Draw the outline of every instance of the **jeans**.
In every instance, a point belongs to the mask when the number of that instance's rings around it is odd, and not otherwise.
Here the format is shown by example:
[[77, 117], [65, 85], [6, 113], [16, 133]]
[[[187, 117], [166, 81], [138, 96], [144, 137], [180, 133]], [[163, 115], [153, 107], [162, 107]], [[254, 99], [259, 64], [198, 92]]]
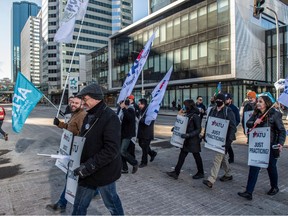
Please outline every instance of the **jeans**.
[[86, 215], [87, 213], [87, 208], [88, 208], [91, 201], [95, 194], [95, 189], [96, 191], [97, 187], [100, 192], [103, 201], [106, 207], [112, 215], [124, 215], [124, 213], [120, 198], [119, 197], [116, 190], [116, 183], [114, 182], [112, 183], [104, 186], [94, 187], [86, 187], [78, 185], [77, 191], [76, 193], [75, 202], [74, 202], [72, 215]]
[[156, 154], [156, 152], [151, 150], [150, 145], [151, 139], [139, 139], [139, 146], [141, 147], [142, 151], [142, 155], [141, 164], [147, 164], [148, 162], [148, 153], [151, 157], [152, 156]]
[[[130, 142], [127, 150], [132, 157], [133, 155], [134, 160], [136, 158], [135, 153], [135, 145], [130, 139]], [[128, 170], [127, 160], [123, 157], [122, 158], [122, 170], [126, 170], [124, 171]]]
[[[184, 163], [186, 156], [187, 158], [188, 152], [183, 151], [183, 149], [181, 149], [181, 151], [179, 155], [178, 161], [176, 166], [175, 169], [176, 174], [178, 174], [179, 176], [182, 167]], [[195, 160], [197, 167], [198, 173], [204, 174], [202, 159], [199, 152], [197, 153], [193, 153], [193, 156]]]
[[[271, 188], [278, 188], [278, 175], [277, 168], [276, 163], [277, 165], [277, 158], [276, 160], [270, 152], [269, 163], [267, 170], [270, 181], [270, 184]], [[258, 177], [259, 172], [261, 168], [260, 167], [250, 166], [247, 184], [246, 189], [246, 191], [252, 194], [254, 190]]]
[[128, 150], [130, 143], [130, 139], [124, 139], [126, 138], [122, 139], [121, 147], [120, 149], [122, 158], [126, 159], [127, 162], [133, 166], [137, 165], [138, 163], [136, 159], [132, 156]]

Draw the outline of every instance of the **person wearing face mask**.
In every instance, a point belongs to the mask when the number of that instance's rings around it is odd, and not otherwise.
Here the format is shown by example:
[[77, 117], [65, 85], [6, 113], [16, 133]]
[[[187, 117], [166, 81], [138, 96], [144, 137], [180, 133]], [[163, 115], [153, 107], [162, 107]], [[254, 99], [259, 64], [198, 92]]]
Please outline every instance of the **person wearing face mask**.
[[244, 105], [243, 112], [242, 120], [241, 122], [245, 136], [247, 133], [247, 131], [245, 131], [245, 127], [244, 127], [246, 123], [245, 121], [244, 123], [244, 114], [245, 112], [254, 110], [256, 106], [257, 101], [256, 96], [256, 92], [252, 91], [251, 91], [247, 93], [248, 102]]
[[[240, 121], [240, 117], [239, 110], [232, 102], [233, 98], [232, 100], [232, 95], [230, 93], [226, 93], [228, 94], [225, 94], [225, 105], [230, 108], [233, 112], [235, 116], [236, 124], [236, 128], [239, 125]], [[229, 163], [234, 163], [234, 153], [231, 145], [228, 150], [229, 159], [228, 160]]]
[[[76, 97], [70, 97], [69, 100], [72, 115], [71, 116], [70, 120], [66, 123], [61, 121], [56, 117], [55, 118], [53, 124], [62, 129], [64, 128], [73, 133], [74, 137], [80, 134], [81, 126], [82, 128], [83, 121], [86, 115], [86, 111], [83, 108], [81, 99]], [[65, 185], [64, 189], [59, 199], [56, 203], [52, 204], [48, 204], [46, 207], [47, 210], [54, 212], [54, 213], [59, 212], [63, 213], [66, 209], [67, 201], [65, 197], [66, 185]]]
[[[269, 162], [267, 170], [269, 176], [271, 189], [266, 194], [272, 196], [279, 192], [278, 184], [277, 161], [278, 158], [285, 142], [286, 136], [286, 131], [282, 119], [282, 114], [274, 108], [271, 108], [273, 105], [269, 97], [267, 96], [259, 96], [256, 106], [252, 115], [246, 124], [248, 128], [261, 127], [270, 127], [270, 149]], [[250, 166], [249, 171], [248, 179], [245, 192], [238, 192], [238, 195], [248, 200], [252, 200], [252, 194], [254, 190], [257, 180], [259, 172], [261, 168], [254, 166]], [[267, 111], [269, 112], [263, 117]], [[274, 144], [277, 148], [273, 148]]]
[[[225, 182], [233, 179], [233, 177], [231, 173], [230, 165], [229, 165], [227, 152], [229, 147], [230, 147], [232, 142], [236, 139], [235, 135], [236, 131], [235, 117], [233, 112], [229, 107], [225, 106], [225, 95], [220, 93], [216, 97], [216, 107], [212, 108], [212, 109], [209, 114], [208, 119], [210, 116], [213, 117], [229, 120], [229, 124], [226, 138], [225, 149], [225, 154], [222, 154], [217, 152], [214, 159], [213, 165], [211, 169], [210, 175], [207, 180], [203, 180], [203, 184], [210, 188], [212, 188], [217, 178], [221, 166], [221, 164], [223, 168], [225, 172], [225, 173], [220, 179], [220, 181]], [[205, 131], [208, 126], [206, 122]]]
[[181, 170], [181, 169], [189, 152], [191, 152], [192, 153], [196, 163], [197, 167], [197, 173], [191, 177], [194, 179], [197, 179], [204, 178], [204, 173], [202, 159], [200, 154], [201, 150], [200, 141], [199, 135], [201, 131], [201, 120], [199, 114], [200, 114], [199, 110], [196, 106], [194, 101], [192, 99], [184, 100], [185, 112], [178, 113], [185, 116], [189, 118], [187, 128], [185, 134], [181, 134], [181, 138], [185, 138], [184, 142], [183, 147], [180, 152], [177, 164], [174, 171], [170, 172], [167, 172], [167, 175], [177, 180]]

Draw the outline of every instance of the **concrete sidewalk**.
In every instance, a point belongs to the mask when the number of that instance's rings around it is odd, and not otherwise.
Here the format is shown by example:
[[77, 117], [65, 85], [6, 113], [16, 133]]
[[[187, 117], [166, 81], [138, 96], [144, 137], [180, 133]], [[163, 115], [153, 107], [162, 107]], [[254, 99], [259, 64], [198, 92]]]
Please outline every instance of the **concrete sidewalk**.
[[[279, 182], [280, 192], [274, 196], [265, 195], [270, 188], [268, 175], [265, 169], [261, 170], [255, 190], [252, 201], [245, 200], [236, 194], [240, 191], [244, 191], [247, 180], [249, 167], [247, 165], [248, 147], [245, 143], [245, 135], [238, 134], [237, 139], [233, 145], [235, 156], [235, 163], [231, 164], [233, 175], [233, 180], [228, 182], [221, 182], [217, 180], [212, 189], [208, 189], [200, 180], [193, 180], [191, 176], [196, 173], [196, 166], [192, 154], [188, 155], [185, 162], [178, 180], [171, 179], [165, 172], [170, 171], [176, 164], [180, 150], [170, 145], [167, 137], [152, 143], [152, 149], [156, 150], [158, 154], [154, 161], [144, 168], [138, 170], [136, 174], [124, 174], [117, 182], [117, 187], [126, 215], [287, 215], [288, 209], [288, 174], [287, 170], [288, 152], [285, 148], [278, 162]], [[0, 215], [53, 215], [53, 213], [46, 210], [45, 206], [56, 201], [63, 189], [65, 182], [65, 174], [55, 167], [55, 159], [37, 156], [37, 153], [55, 153], [59, 146], [61, 131], [52, 125], [54, 110], [38, 107], [31, 114], [21, 134], [14, 134], [9, 127], [8, 123], [11, 119], [11, 110], [8, 110], [8, 119], [3, 129], [9, 131], [9, 142], [0, 141]], [[202, 147], [202, 156], [206, 178], [209, 176], [215, 153], [212, 151]], [[93, 200], [88, 210], [88, 215], [110, 215], [103, 204], [102, 200]], [[170, 128], [157, 125], [155, 129], [155, 137], [163, 137], [164, 132], [168, 134]], [[141, 150], [137, 144], [136, 149], [136, 158], [141, 159]], [[70, 215], [72, 211], [72, 205], [68, 204], [65, 215]], [[218, 177], [223, 175], [222, 169]]]

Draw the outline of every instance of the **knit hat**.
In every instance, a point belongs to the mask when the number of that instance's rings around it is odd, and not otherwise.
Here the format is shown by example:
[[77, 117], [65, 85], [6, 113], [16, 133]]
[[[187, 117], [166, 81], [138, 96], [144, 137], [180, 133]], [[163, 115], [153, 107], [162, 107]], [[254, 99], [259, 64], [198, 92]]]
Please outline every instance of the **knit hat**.
[[135, 99], [134, 95], [130, 95], [126, 98], [134, 100]]
[[86, 95], [87, 95], [96, 100], [103, 100], [104, 98], [104, 96], [100, 86], [95, 83], [94, 83], [92, 84], [91, 84], [87, 86], [83, 89], [77, 94], [77, 97], [82, 97]]
[[218, 95], [217, 93], [216, 100], [220, 100], [224, 102], [225, 102], [225, 95], [221, 93], [219, 93]]
[[251, 91], [247, 93], [247, 97], [250, 97], [256, 99], [256, 93], [257, 92]]

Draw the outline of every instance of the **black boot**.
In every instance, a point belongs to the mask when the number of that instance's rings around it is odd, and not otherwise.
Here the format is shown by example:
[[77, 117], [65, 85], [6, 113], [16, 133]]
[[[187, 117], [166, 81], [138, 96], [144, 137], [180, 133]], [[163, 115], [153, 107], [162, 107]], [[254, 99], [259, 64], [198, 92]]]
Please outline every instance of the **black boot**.
[[174, 171], [170, 171], [172, 172], [166, 172], [167, 174], [168, 175], [176, 180], [178, 179], [178, 174]]

